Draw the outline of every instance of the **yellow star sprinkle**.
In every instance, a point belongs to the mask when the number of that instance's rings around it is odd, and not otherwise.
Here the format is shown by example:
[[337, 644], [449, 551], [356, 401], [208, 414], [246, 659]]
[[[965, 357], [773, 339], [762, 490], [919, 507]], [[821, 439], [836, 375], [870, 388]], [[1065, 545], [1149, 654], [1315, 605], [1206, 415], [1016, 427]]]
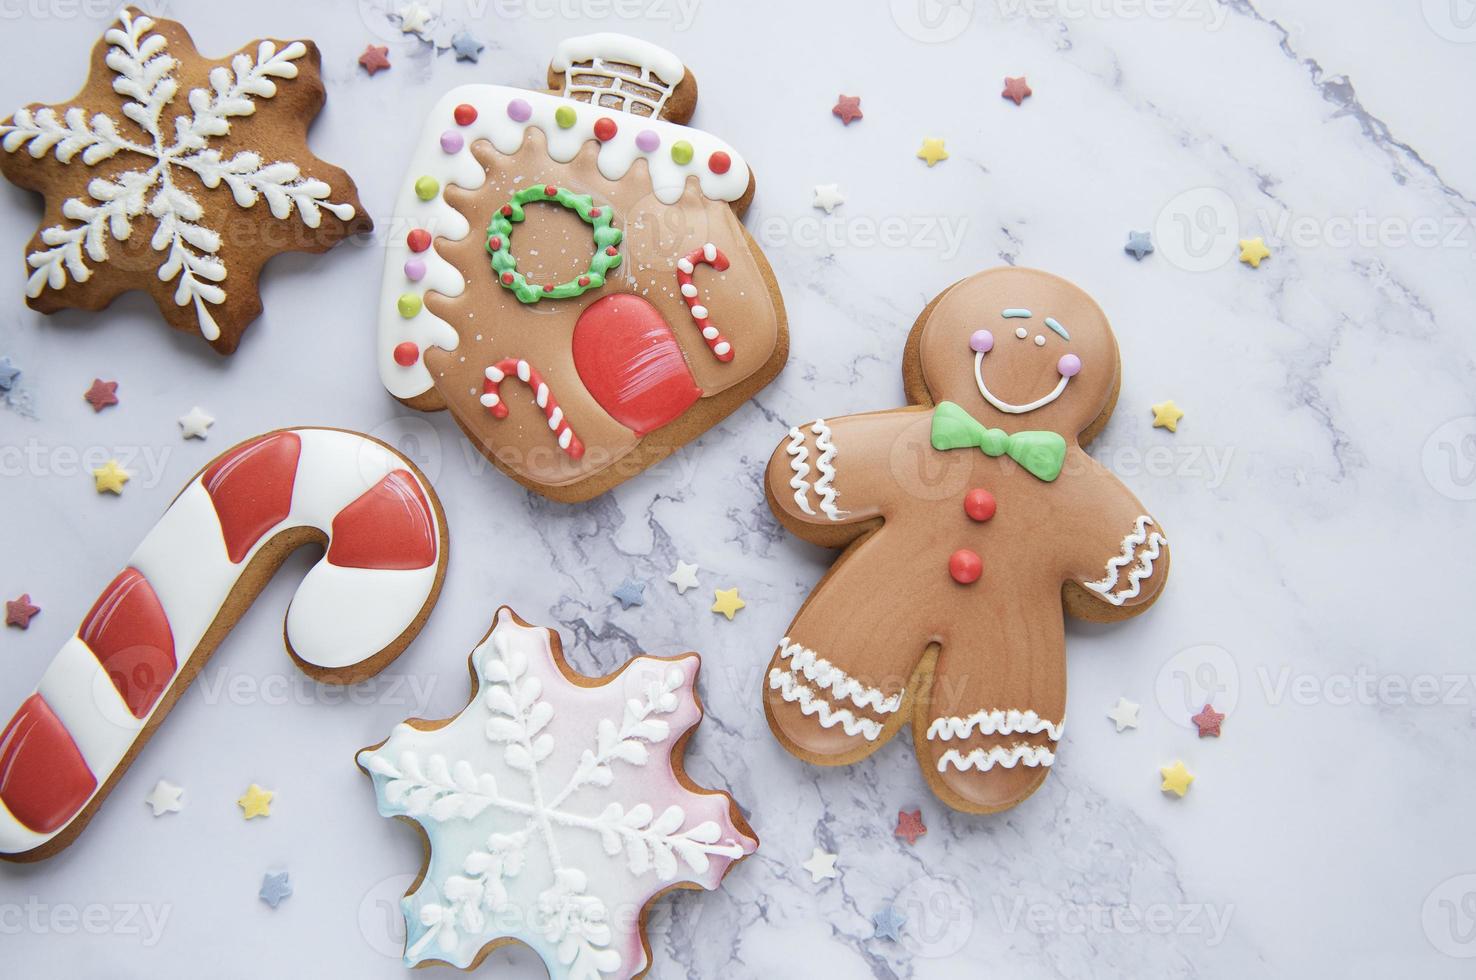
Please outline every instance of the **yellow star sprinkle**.
[[1154, 416], [1153, 427], [1160, 427], [1165, 428], [1172, 432], [1176, 432], [1179, 420], [1184, 416], [1184, 412], [1178, 408], [1171, 399], [1151, 406]]
[[110, 459], [101, 467], [93, 470], [95, 488], [98, 493], [109, 492], [120, 495], [124, 485], [130, 478], [130, 474], [120, 466], [116, 460]]
[[1171, 766], [1161, 767], [1160, 772], [1163, 779], [1161, 790], [1165, 792], [1171, 792], [1180, 798], [1184, 797], [1195, 778], [1187, 769], [1181, 761], [1176, 760]]
[[270, 816], [270, 804], [275, 792], [263, 788], [253, 782], [246, 792], [237, 802], [243, 811], [243, 818], [248, 820], [258, 816]]
[[734, 588], [725, 590], [714, 589], [715, 601], [711, 608], [711, 612], [724, 614], [728, 620], [732, 621], [736, 612], [745, 607], [747, 603], [738, 597], [738, 589]]
[[939, 162], [947, 159], [949, 155], [944, 148], [944, 140], [937, 138], [925, 138], [921, 148], [917, 153], [917, 157], [926, 161], [929, 167], [935, 166]]
[[1266, 258], [1270, 257], [1271, 253], [1264, 242], [1262, 237], [1258, 236], [1252, 239], [1244, 239], [1239, 241], [1240, 249], [1239, 261], [1248, 264], [1254, 268], [1258, 268], [1261, 261]]

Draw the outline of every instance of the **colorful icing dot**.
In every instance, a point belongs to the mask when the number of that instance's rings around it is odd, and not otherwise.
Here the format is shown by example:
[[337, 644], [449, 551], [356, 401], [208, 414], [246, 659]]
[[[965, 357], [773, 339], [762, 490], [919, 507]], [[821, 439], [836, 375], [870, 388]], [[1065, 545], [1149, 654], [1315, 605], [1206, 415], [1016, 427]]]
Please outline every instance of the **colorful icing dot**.
[[422, 301], [419, 295], [412, 293], [405, 293], [400, 296], [397, 302], [397, 307], [401, 316], [407, 319], [415, 317], [422, 310]]
[[572, 127], [577, 120], [577, 114], [573, 108], [566, 106], [560, 106], [555, 113], [555, 119], [556, 123], [560, 128], [567, 129]]
[[531, 118], [532, 108], [529, 102], [521, 98], [514, 98], [507, 105], [507, 114], [513, 121], [521, 123], [526, 122]]
[[489, 250], [494, 252], [500, 250], [502, 247], [502, 240], [500, 236], [493, 235], [488, 240], [487, 246]]
[[1080, 372], [1082, 365], [1080, 358], [1077, 355], [1068, 353], [1062, 356], [1058, 361], [1057, 368], [1060, 375], [1064, 377], [1073, 377]]
[[965, 511], [969, 518], [975, 521], [982, 522], [990, 520], [996, 512], [996, 500], [990, 492], [982, 488], [976, 488], [969, 491], [965, 497], [964, 504]]
[[721, 175], [727, 173], [731, 166], [731, 158], [726, 152], [719, 150], [712, 153], [709, 158], [708, 163], [708, 167], [713, 173]]
[[396, 363], [403, 367], [413, 366], [419, 359], [419, 348], [414, 342], [406, 341], [397, 345], [394, 349], [393, 355]]
[[551, 197], [556, 196], [558, 192], [558, 187], [555, 185], [549, 184], [544, 186], [544, 194]]
[[950, 556], [949, 563], [949, 572], [952, 578], [960, 584], [967, 585], [976, 582], [982, 574], [982, 559], [974, 552], [967, 549], [959, 549]]
[[463, 103], [458, 105], [454, 110], [453, 115], [456, 123], [462, 126], [467, 126], [474, 122], [478, 116], [478, 112], [472, 105]]
[[594, 135], [601, 141], [608, 141], [614, 138], [618, 130], [618, 128], [614, 120], [607, 117], [601, 117], [594, 125]]
[[674, 162], [680, 165], [684, 165], [688, 164], [692, 161], [694, 154], [694, 150], [692, 144], [685, 140], [681, 140], [673, 144], [671, 151], [671, 157]]
[[428, 201], [434, 198], [439, 192], [439, 182], [434, 178], [427, 175], [417, 179], [414, 186], [417, 196], [423, 201]]
[[407, 236], [407, 245], [413, 251], [418, 253], [423, 252], [429, 248], [432, 240], [429, 232], [425, 229], [417, 228], [410, 231]]
[[447, 130], [442, 133], [440, 137], [440, 145], [444, 152], [451, 154], [459, 152], [464, 146], [464, 139], [460, 133], [453, 130]]
[[987, 353], [992, 350], [994, 343], [994, 339], [992, 333], [987, 330], [978, 330], [971, 335], [970, 342], [970, 346], [972, 350], [978, 353]]
[[418, 258], [409, 258], [404, 265], [404, 274], [411, 282], [418, 282], [423, 279], [427, 271], [424, 261]]
[[660, 138], [658, 134], [650, 129], [640, 131], [635, 140], [637, 148], [646, 153], [654, 152], [660, 145]]

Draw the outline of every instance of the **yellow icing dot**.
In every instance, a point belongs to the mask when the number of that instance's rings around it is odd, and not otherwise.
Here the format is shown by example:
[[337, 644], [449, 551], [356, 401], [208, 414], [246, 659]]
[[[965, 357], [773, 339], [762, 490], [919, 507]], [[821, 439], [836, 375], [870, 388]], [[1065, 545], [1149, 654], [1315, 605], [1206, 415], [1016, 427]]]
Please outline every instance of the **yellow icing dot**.
[[692, 145], [688, 141], [682, 140], [674, 143], [671, 149], [671, 157], [674, 162], [680, 165], [685, 165], [691, 162], [694, 155], [694, 151]]
[[401, 316], [407, 319], [415, 317], [422, 310], [422, 301], [419, 295], [411, 293], [401, 294], [397, 302], [397, 307]]

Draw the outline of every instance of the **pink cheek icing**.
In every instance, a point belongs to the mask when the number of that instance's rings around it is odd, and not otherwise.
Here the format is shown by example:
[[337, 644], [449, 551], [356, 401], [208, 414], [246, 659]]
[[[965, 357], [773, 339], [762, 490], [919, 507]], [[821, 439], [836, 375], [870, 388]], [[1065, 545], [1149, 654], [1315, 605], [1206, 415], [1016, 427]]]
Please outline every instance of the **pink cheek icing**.
[[993, 348], [994, 340], [992, 333], [990, 331], [981, 329], [972, 334], [970, 340], [970, 348], [977, 353], [987, 353]]
[[1077, 355], [1068, 353], [1064, 355], [1058, 360], [1057, 367], [1058, 373], [1062, 376], [1068, 378], [1073, 377], [1079, 373], [1082, 367], [1082, 363], [1080, 359]]

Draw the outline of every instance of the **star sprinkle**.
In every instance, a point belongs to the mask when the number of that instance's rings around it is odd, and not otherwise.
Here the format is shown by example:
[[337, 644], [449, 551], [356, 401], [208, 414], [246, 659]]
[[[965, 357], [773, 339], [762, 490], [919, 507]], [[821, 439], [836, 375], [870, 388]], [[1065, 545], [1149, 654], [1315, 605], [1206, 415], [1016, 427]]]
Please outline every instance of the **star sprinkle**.
[[28, 629], [31, 618], [40, 612], [41, 608], [32, 603], [29, 593], [24, 593], [14, 600], [9, 600], [5, 602], [6, 611], [5, 622], [7, 626], [17, 627], [23, 630]]
[[838, 872], [836, 866], [837, 855], [826, 852], [818, 846], [813, 849], [811, 857], [800, 865], [811, 874], [813, 883], [818, 883], [824, 880], [838, 878]]
[[737, 612], [746, 606], [746, 602], [739, 597], [737, 587], [725, 590], [714, 589], [715, 601], [710, 611], [724, 615], [731, 622]]
[[1191, 717], [1191, 721], [1197, 726], [1199, 738], [1208, 737], [1221, 737], [1221, 725], [1227, 716], [1223, 713], [1216, 712], [1210, 704], [1206, 704], [1201, 712]]
[[1007, 77], [1004, 81], [1004, 87], [1002, 93], [1003, 98], [1011, 100], [1018, 106], [1022, 103], [1025, 98], [1029, 97], [1033, 94], [1024, 76], [1018, 77]]
[[184, 808], [181, 799], [183, 789], [161, 778], [144, 801], [152, 808], [154, 818], [166, 813], [179, 812]]
[[194, 406], [187, 414], [178, 418], [178, 423], [181, 427], [182, 437], [186, 439], [195, 438], [203, 440], [207, 438], [207, 431], [214, 423], [215, 419], [206, 413], [198, 406]]
[[0, 357], [0, 391], [9, 392], [13, 387], [15, 382], [21, 373], [21, 369], [14, 364], [9, 356]]
[[289, 871], [276, 873], [265, 873], [259, 892], [259, 898], [274, 909], [278, 907], [279, 903], [286, 898], [291, 896], [293, 892], [289, 879]]
[[1177, 760], [1170, 766], [1160, 768], [1162, 779], [1161, 791], [1174, 793], [1179, 798], [1184, 797], [1195, 778], [1187, 769], [1182, 762]]
[[1150, 232], [1145, 231], [1129, 231], [1128, 240], [1124, 248], [1125, 252], [1132, 255], [1136, 260], [1141, 261], [1145, 256], [1154, 253]]
[[415, 33], [425, 38], [429, 30], [429, 24], [433, 17], [433, 11], [424, 4], [419, 2], [411, 2], [402, 6], [395, 12], [400, 21], [400, 28], [403, 33]]
[[920, 808], [909, 811], [899, 810], [894, 836], [904, 839], [910, 845], [915, 845], [918, 838], [927, 833], [927, 828], [922, 820]]
[[116, 460], [110, 459], [102, 466], [93, 470], [96, 493], [110, 492], [120, 496], [124, 486], [132, 475], [120, 466]]
[[1270, 257], [1271, 253], [1262, 237], [1258, 236], [1252, 239], [1244, 239], [1239, 241], [1240, 250], [1239, 261], [1248, 264], [1254, 268], [1258, 268], [1263, 259]]
[[814, 194], [813, 207], [824, 210], [827, 214], [831, 214], [836, 207], [844, 203], [845, 199], [837, 183], [814, 186]]
[[646, 582], [638, 582], [632, 579], [627, 579], [611, 594], [621, 603], [622, 609], [628, 609], [634, 606], [640, 606], [644, 604], [644, 590], [646, 586]]
[[270, 805], [275, 793], [252, 782], [243, 796], [238, 799], [237, 804], [243, 809], [243, 819], [248, 820], [259, 816], [264, 817], [270, 817]]
[[679, 594], [684, 594], [688, 589], [698, 587], [697, 573], [699, 566], [693, 563], [688, 563], [679, 559], [675, 570], [667, 577], [667, 581], [675, 586]]
[[1116, 731], [1120, 733], [1129, 728], [1138, 729], [1140, 705], [1123, 697], [1119, 697], [1117, 704], [1105, 715], [1115, 723]]
[[384, 45], [376, 46], [371, 44], [366, 46], [365, 51], [358, 57], [358, 63], [371, 77], [380, 71], [389, 69], [391, 65], [388, 55], [389, 47]]
[[860, 97], [850, 96], [839, 94], [835, 105], [832, 109], [832, 113], [848, 126], [851, 122], [864, 117], [860, 107]]
[[485, 49], [485, 44], [472, 35], [467, 29], [463, 28], [454, 35], [451, 40], [451, 46], [454, 50], [458, 61], [478, 62], [481, 52]]
[[937, 138], [925, 138], [921, 147], [916, 155], [919, 159], [924, 159], [930, 168], [934, 166], [940, 161], [948, 159], [948, 154], [944, 148], [944, 140]]
[[1154, 416], [1153, 427], [1161, 427], [1173, 432], [1177, 432], [1177, 424], [1184, 414], [1171, 399], [1151, 406]]
[[888, 904], [873, 916], [874, 938], [895, 942], [901, 942], [902, 938], [901, 931], [907, 921], [907, 917], [892, 905]]
[[118, 382], [112, 381], [104, 381], [95, 378], [90, 388], [84, 394], [84, 398], [93, 408], [95, 413], [100, 412], [105, 408], [119, 403], [116, 393], [118, 388]]

